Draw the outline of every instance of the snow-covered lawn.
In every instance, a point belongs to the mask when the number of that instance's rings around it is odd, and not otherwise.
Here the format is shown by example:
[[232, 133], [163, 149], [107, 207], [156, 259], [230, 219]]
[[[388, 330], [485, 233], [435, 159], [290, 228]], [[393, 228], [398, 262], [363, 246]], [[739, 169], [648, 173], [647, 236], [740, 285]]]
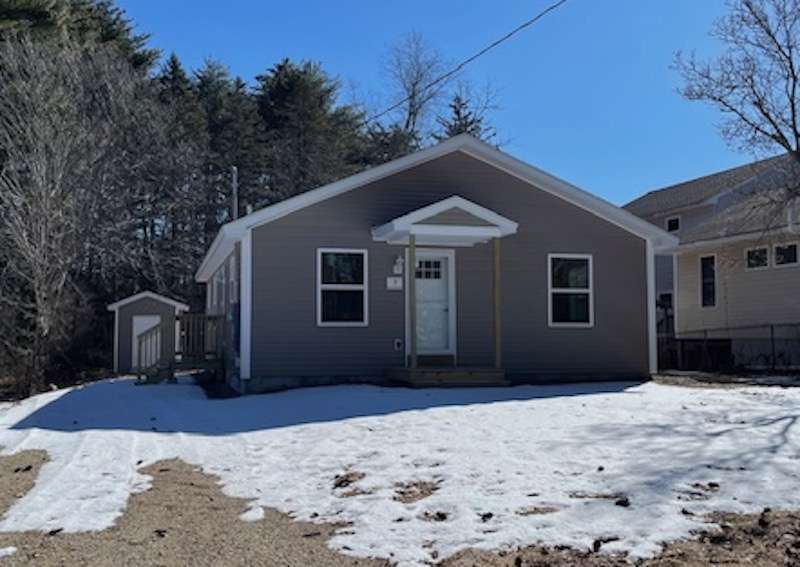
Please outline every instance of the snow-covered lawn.
[[[698, 389], [657, 385], [610, 384], [458, 390], [412, 390], [357, 386], [326, 387], [226, 400], [207, 400], [200, 389], [190, 384], [139, 387], [122, 379], [37, 396], [18, 404], [0, 404], [0, 445], [5, 455], [27, 449], [44, 449], [51, 455], [32, 490], [12, 507], [0, 524], [0, 531], [64, 529], [70, 531], [107, 529], [123, 512], [130, 493], [147, 489], [150, 479], [137, 470], [158, 460], [177, 457], [220, 477], [226, 494], [254, 499], [245, 517], [258, 520], [262, 507], [272, 507], [304, 520], [352, 522], [329, 545], [355, 555], [390, 557], [407, 566], [428, 561], [435, 550], [441, 559], [465, 547], [493, 549], [541, 542], [587, 548], [596, 538], [621, 538], [602, 547], [645, 556], [659, 551], [659, 542], [686, 536], [703, 525], [700, 515], [711, 510], [754, 511], [766, 506], [800, 508], [800, 433], [795, 427], [800, 411], [800, 389]], [[414, 503], [397, 501], [398, 485], [426, 480], [436, 491]], [[350, 472], [354, 483], [334, 489], [335, 477]]]

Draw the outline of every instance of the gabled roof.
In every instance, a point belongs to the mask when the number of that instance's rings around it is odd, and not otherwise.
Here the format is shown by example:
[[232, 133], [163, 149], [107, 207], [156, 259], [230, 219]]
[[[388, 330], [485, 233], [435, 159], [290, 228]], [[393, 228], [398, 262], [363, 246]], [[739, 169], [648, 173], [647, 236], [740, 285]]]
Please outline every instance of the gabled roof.
[[[373, 228], [372, 235], [375, 240], [393, 243], [407, 243], [411, 234], [422, 236], [421, 244], [434, 244], [439, 243], [456, 245], [460, 244], [469, 246], [495, 238], [500, 238], [517, 233], [518, 224], [493, 211], [459, 196], [453, 196], [395, 218], [384, 225]], [[436, 223], [436, 216], [454, 210], [464, 211], [467, 217], [480, 222], [466, 225], [443, 225]]]
[[640, 217], [649, 217], [701, 204], [757, 176], [761, 173], [789, 159], [788, 155], [779, 155], [677, 184], [656, 190], [651, 191], [623, 206], [624, 209]]
[[269, 206], [223, 226], [212, 244], [196, 274], [196, 279], [201, 282], [207, 281], [232, 251], [248, 230], [283, 217], [304, 208], [454, 152], [462, 152], [520, 179], [539, 189], [558, 197], [644, 239], [652, 240], [655, 246], [671, 247], [677, 245], [677, 240], [663, 230], [604, 200], [498, 150], [494, 147], [466, 134], [462, 134], [439, 144], [383, 164], [346, 178]]
[[144, 291], [118, 301], [107, 306], [108, 311], [116, 311], [125, 305], [132, 303], [141, 299], [147, 298], [162, 302], [172, 306], [177, 310], [182, 311], [189, 311], [189, 306], [186, 304], [150, 291]]

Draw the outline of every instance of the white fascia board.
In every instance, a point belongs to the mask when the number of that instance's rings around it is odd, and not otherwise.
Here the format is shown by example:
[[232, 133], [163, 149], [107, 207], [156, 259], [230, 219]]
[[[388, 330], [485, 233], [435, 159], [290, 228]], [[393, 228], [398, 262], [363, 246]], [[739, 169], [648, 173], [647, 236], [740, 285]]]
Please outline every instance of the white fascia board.
[[150, 291], [144, 291], [118, 301], [107, 306], [107, 311], [116, 311], [123, 306], [145, 298], [149, 298], [155, 300], [171, 305], [178, 311], [189, 311], [189, 307], [188, 305]]

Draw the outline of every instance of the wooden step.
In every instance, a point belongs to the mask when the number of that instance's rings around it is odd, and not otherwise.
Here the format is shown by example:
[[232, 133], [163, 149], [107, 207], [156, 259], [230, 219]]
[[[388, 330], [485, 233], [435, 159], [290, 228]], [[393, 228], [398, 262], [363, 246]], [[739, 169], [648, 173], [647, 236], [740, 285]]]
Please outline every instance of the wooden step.
[[504, 369], [492, 368], [464, 367], [424, 367], [415, 369], [407, 368], [398, 368], [390, 369], [387, 373], [391, 382], [416, 387], [461, 387], [494, 386], [505, 386], [509, 385]]

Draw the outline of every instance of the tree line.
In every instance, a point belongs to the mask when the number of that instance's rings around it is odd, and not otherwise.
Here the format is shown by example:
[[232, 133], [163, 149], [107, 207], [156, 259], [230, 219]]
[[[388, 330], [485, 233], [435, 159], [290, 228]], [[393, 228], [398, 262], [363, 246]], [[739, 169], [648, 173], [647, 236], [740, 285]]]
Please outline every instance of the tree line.
[[386, 56], [386, 98], [403, 102], [379, 120], [366, 120], [375, 109], [344, 99], [339, 81], [314, 61], [279, 60], [248, 83], [232, 74], [222, 62], [210, 60], [190, 73], [175, 54], [163, 59], [111, 0], [0, 0], [0, 379], [13, 380], [21, 391], [40, 391], [47, 383], [68, 380], [90, 368], [108, 368], [111, 349], [107, 303], [146, 288], [184, 300], [202, 310], [203, 292], [192, 277], [222, 223], [232, 220], [231, 167], [238, 170], [241, 215], [411, 152], [464, 131], [491, 141], [496, 135], [488, 120], [494, 105], [493, 94], [457, 80], [426, 87], [445, 67], [444, 59], [415, 33], [394, 44]]

